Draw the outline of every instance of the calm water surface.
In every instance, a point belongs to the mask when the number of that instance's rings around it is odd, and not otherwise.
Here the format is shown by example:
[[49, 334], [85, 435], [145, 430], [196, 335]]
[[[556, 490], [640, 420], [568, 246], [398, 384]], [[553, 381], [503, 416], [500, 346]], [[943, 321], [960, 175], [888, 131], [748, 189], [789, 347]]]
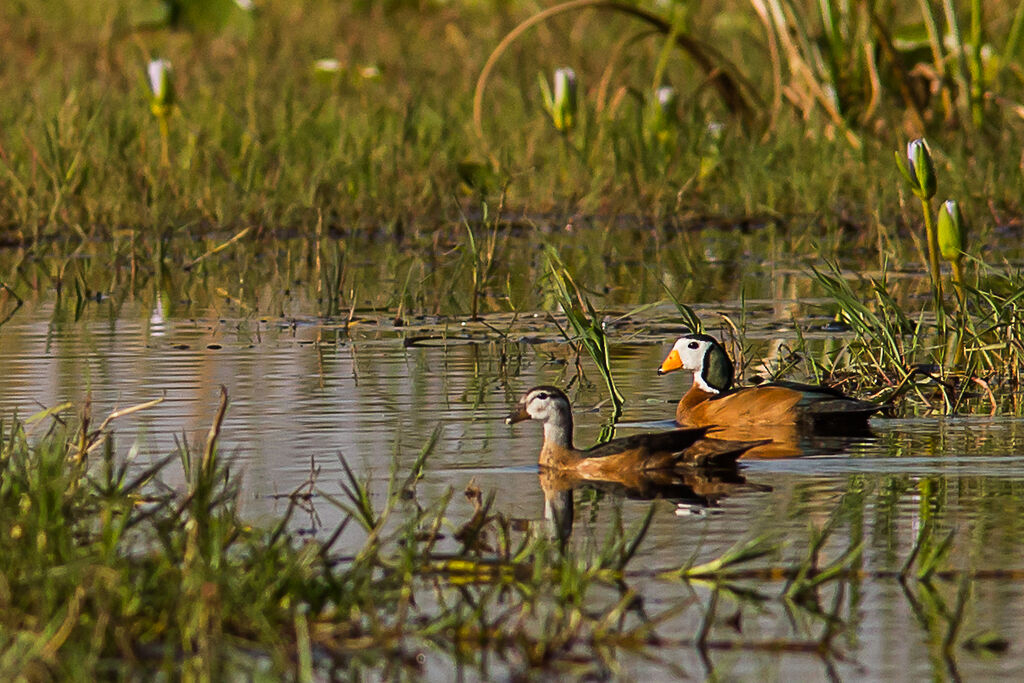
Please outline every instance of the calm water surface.
[[[942, 536], [954, 529], [952, 554], [945, 566], [969, 570], [1024, 569], [1024, 422], [1003, 417], [874, 419], [872, 436], [812, 443], [805, 458], [748, 462], [740, 480], [717, 488], [713, 507], [682, 507], [661, 500], [630, 580], [652, 615], [688, 599], [697, 601], [658, 629], [666, 644], [653, 659], [627, 657], [622, 663], [625, 677], [659, 679], [685, 672], [698, 679], [713, 674], [728, 679], [820, 679], [831, 675], [850, 680], [950, 678], [1024, 680], [1024, 580], [994, 576], [973, 581], [959, 640], [989, 629], [1010, 643], [1005, 655], [977, 654], [957, 645], [947, 655], [941, 646], [957, 601], [957, 581], [935, 580], [930, 589], [877, 574], [900, 568], [928, 516]], [[428, 344], [408, 346], [402, 340], [415, 332], [375, 321], [357, 325], [351, 337], [313, 320], [163, 316], [161, 309], [126, 304], [115, 316], [98, 303], [76, 322], [58, 316], [46, 304], [25, 309], [0, 329], [0, 414], [27, 416], [41, 409], [91, 396], [94, 415], [163, 396], [162, 404], [120, 422], [117, 430], [120, 449], [138, 443], [141, 459], [170, 451], [178, 438], [200, 443], [215, 413], [220, 384], [232, 399], [221, 441], [245, 475], [245, 513], [257, 518], [281, 513], [286, 505], [276, 496], [301, 486], [318, 467], [317, 485], [325, 492], [340, 494], [340, 454], [380, 491], [391, 467], [406, 468], [438, 425], [441, 434], [418, 492], [427, 501], [475, 481], [485, 492], [496, 491], [496, 509], [514, 518], [541, 519], [545, 502], [535, 467], [541, 429], [530, 422], [509, 428], [502, 419], [522, 391], [539, 383], [580, 386], [568, 349], [552, 335], [503, 343], [496, 334], [460, 339], [462, 327], [454, 321]], [[748, 579], [741, 584], [772, 599], [752, 603], [721, 593], [711, 639], [748, 643], [746, 648], [713, 650], [706, 660], [688, 643], [703, 617], [711, 588], [657, 580], [653, 571], [711, 559], [739, 540], [766, 534], [785, 543], [783, 552], [768, 563], [785, 564], [805, 558], [813, 531], [835, 514], [842, 518], [822, 554], [823, 564], [862, 541], [861, 578], [844, 583], [835, 656], [824, 657], [792, 645], [819, 636], [825, 620], [810, 607], [778, 600], [784, 582]], [[658, 378], [654, 372], [673, 338], [668, 331], [663, 343], [616, 337], [614, 367], [627, 403], [623, 420], [664, 420], [689, 380], [681, 375]], [[620, 514], [628, 527], [646, 514], [649, 503], [577, 490], [574, 541], [580, 549], [599, 542]], [[608, 410], [586, 410], [601, 402], [603, 387], [584, 383], [577, 393], [577, 444], [592, 444], [608, 417]], [[299, 524], [311, 532], [330, 531], [340, 514], [322, 500]], [[450, 516], [466, 520], [472, 507], [455, 495]], [[427, 673], [440, 680], [451, 674], [444, 662], [428, 660]], [[828, 586], [820, 595], [820, 609], [830, 611], [837, 589]]]

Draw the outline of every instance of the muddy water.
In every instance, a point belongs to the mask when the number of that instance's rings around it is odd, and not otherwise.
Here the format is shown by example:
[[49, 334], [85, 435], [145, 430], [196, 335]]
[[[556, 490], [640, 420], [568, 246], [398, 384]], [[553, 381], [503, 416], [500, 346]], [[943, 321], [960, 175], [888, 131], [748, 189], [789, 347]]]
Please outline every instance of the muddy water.
[[[973, 581], [957, 641], [987, 630], [1008, 641], [1009, 653], [997, 655], [941, 647], [958, 600], [956, 578], [904, 586], [886, 573], [900, 569], [927, 519], [940, 537], [955, 529], [948, 567], [964, 570], [1024, 570], [1024, 422], [1006, 417], [874, 419], [872, 436], [804, 443], [805, 458], [747, 462], [740, 479], [717, 486], [713, 495], [660, 503], [630, 580], [651, 615], [695, 597], [694, 606], [667, 620], [658, 632], [666, 641], [652, 659], [627, 657], [622, 663], [627, 677], [659, 679], [682, 672], [731, 678], [818, 679], [835, 674], [843, 679], [1024, 678], [1024, 580], [989, 573]], [[538, 520], [545, 504], [535, 467], [540, 427], [530, 423], [507, 427], [502, 419], [522, 391], [540, 382], [574, 387], [578, 445], [592, 444], [608, 421], [608, 410], [599, 406], [604, 389], [595, 370], [584, 362], [585, 380], [578, 377], [574, 358], [542, 316], [502, 338], [506, 318], [492, 319], [491, 329], [450, 321], [395, 328], [387, 318], [366, 319], [347, 334], [312, 318], [171, 318], [157, 305], [126, 304], [114, 316], [96, 305], [77, 320], [56, 322], [52, 306], [44, 303], [21, 311], [0, 330], [0, 414], [27, 416], [43, 408], [91, 397], [94, 415], [163, 396], [163, 403], [118, 423], [119, 446], [138, 444], [140, 460], [172, 450], [176, 439], [201, 441], [213, 417], [221, 384], [232, 399], [221, 442], [245, 475], [244, 510], [255, 518], [280, 514], [285, 504], [276, 496], [301, 486], [316, 468], [320, 490], [338, 495], [342, 454], [356, 471], [381, 483], [392, 466], [407, 467], [436, 427], [441, 431], [418, 494], [427, 501], [474, 482], [497, 495], [495, 508], [512, 517]], [[784, 546], [767, 564], [787, 564], [806, 557], [813, 532], [835, 515], [841, 519], [822, 553], [823, 564], [862, 542], [857, 578], [822, 590], [817, 606], [778, 600], [785, 582], [754, 577], [737, 582], [745, 590], [768, 597], [765, 601], [721, 591], [709, 637], [736, 647], [713, 649], [704, 658], [689, 642], [703, 618], [711, 587], [658, 580], [656, 571], [713, 558], [737, 541], [765, 534]], [[678, 375], [658, 379], [654, 372], [674, 333], [669, 325], [659, 331], [613, 331], [615, 375], [627, 400], [623, 420], [647, 421], [667, 418], [688, 380]], [[577, 490], [573, 543], [597, 544], [619, 515], [627, 527], [644, 516], [649, 502]], [[819, 638], [835, 601], [840, 622], [832, 653], [819, 654], [802, 645]], [[333, 528], [339, 513], [319, 502], [299, 524], [313, 532]], [[464, 520], [471, 507], [456, 495], [451, 517]], [[448, 677], [444, 662], [430, 661], [427, 669], [438, 678]]]

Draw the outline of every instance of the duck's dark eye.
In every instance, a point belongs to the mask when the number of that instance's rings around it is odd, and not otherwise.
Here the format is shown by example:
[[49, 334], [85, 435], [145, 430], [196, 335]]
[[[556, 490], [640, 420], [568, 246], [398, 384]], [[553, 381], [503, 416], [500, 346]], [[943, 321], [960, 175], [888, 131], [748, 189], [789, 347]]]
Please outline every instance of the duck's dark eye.
[[688, 344], [688, 348], [693, 349], [695, 350], [699, 348], [699, 343], [696, 341], [692, 341]]
[[537, 398], [543, 400], [547, 399], [548, 398], [548, 394], [544, 392], [540, 392], [542, 393], [537, 394]]

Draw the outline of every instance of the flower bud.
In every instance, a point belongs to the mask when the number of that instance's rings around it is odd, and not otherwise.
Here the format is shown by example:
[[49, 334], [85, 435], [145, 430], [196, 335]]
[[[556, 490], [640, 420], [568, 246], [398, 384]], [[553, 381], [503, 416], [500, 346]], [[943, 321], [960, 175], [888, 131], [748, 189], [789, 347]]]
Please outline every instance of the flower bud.
[[678, 96], [674, 88], [670, 86], [662, 86], [656, 90], [649, 106], [645, 121], [645, 132], [652, 141], [662, 146], [668, 145], [672, 137], [672, 133], [678, 121], [677, 112]]
[[171, 73], [171, 64], [165, 59], [156, 59], [149, 62], [147, 69], [149, 84], [151, 91], [151, 108], [156, 116], [165, 116], [174, 102], [174, 91]]
[[338, 59], [332, 58], [317, 59], [313, 64], [313, 71], [319, 74], [335, 74], [342, 71], [342, 64]]
[[908, 157], [911, 169], [917, 180], [925, 199], [930, 199], [936, 193], [937, 183], [934, 167], [929, 147], [923, 137], [908, 143]]
[[926, 200], [934, 196], [937, 188], [937, 181], [934, 166], [929, 148], [926, 141], [921, 137], [908, 143], [906, 151], [907, 160], [905, 163], [897, 152], [895, 156], [898, 168], [911, 187], [912, 191], [918, 196]]
[[556, 129], [561, 132], [567, 132], [574, 129], [578, 105], [577, 94], [577, 81], [575, 73], [571, 68], [563, 67], [556, 70], [554, 74], [554, 87], [553, 94], [542, 75], [540, 81], [545, 107], [549, 114]]
[[678, 102], [678, 93], [672, 86], [661, 86], [656, 91], [656, 97], [659, 107], [668, 119], [675, 119], [676, 113]]
[[966, 249], [966, 226], [958, 202], [950, 198], [942, 204], [939, 210], [937, 225], [939, 249], [942, 257], [948, 261], [958, 260]]

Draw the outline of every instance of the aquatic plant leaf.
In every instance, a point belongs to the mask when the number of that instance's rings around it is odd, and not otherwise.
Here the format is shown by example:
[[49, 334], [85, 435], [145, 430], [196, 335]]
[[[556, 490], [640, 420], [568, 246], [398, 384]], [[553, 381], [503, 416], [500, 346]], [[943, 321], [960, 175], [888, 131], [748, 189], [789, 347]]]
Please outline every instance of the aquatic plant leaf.
[[709, 577], [724, 573], [736, 565], [755, 560], [770, 554], [776, 551], [776, 545], [766, 536], [760, 536], [750, 540], [739, 542], [727, 550], [718, 558], [699, 565], [681, 568], [671, 573], [680, 578], [688, 578]]
[[917, 181], [898, 150], [894, 152], [894, 158], [898, 169], [906, 181], [911, 187], [916, 189], [917, 185]]
[[597, 313], [589, 299], [582, 292], [554, 250], [550, 248], [547, 253], [549, 282], [553, 284], [553, 293], [560, 305], [574, 334], [573, 340], [581, 344], [594, 361], [606, 383], [616, 417], [621, 410], [624, 399], [616, 387], [610, 366], [610, 354], [607, 338]]

